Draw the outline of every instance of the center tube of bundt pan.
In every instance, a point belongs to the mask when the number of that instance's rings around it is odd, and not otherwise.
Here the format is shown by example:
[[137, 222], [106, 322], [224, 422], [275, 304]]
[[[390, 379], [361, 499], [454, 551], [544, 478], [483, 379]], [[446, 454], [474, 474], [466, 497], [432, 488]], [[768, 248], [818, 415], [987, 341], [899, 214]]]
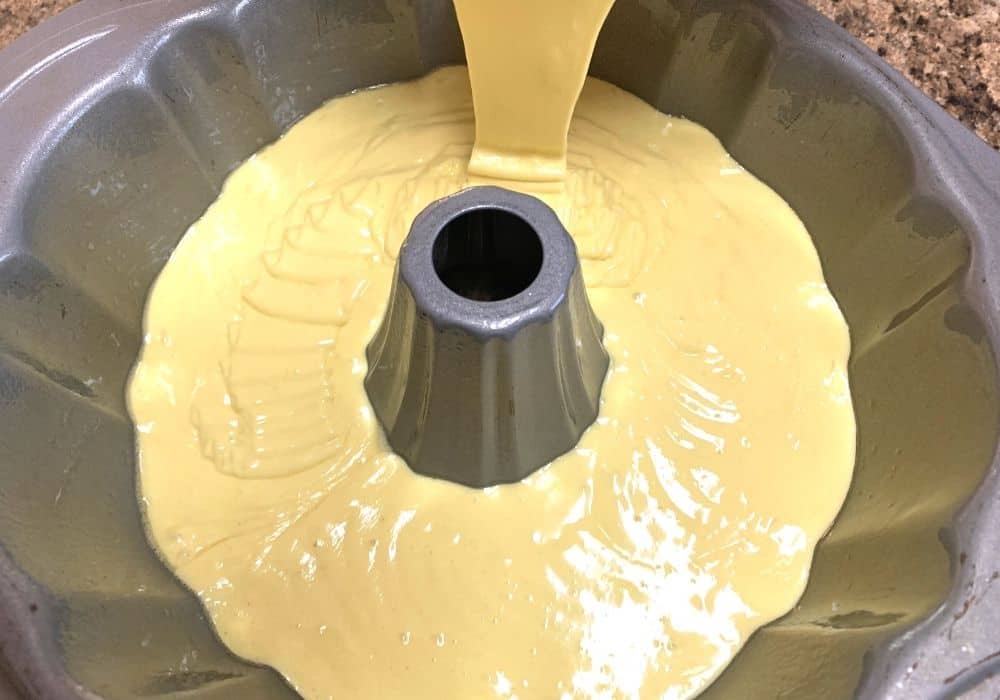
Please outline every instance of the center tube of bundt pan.
[[431, 204], [415, 219], [398, 258], [390, 299], [382, 324], [368, 348], [367, 393], [391, 447], [418, 473], [478, 488], [519, 481], [574, 447], [598, 414], [600, 393], [610, 360], [602, 344], [603, 329], [589, 305], [574, 242], [550, 207], [534, 197], [495, 187], [474, 187]]

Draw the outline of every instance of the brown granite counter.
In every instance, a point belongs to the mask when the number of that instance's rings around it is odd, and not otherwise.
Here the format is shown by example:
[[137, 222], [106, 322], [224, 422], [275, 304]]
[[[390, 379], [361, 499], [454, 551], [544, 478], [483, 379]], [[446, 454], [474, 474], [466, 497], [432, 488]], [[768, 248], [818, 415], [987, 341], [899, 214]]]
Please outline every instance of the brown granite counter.
[[808, 0], [811, 4], [857, 36], [955, 116], [972, 128], [985, 140], [1000, 150], [1000, 0]]
[[[994, 147], [1000, 149], [1000, 0], [806, 0], [857, 36], [955, 116], [963, 121]], [[0, 48], [43, 19], [72, 4], [76, 0], [0, 0]]]
[[73, 4], [77, 0], [0, 0], [0, 49], [28, 29], [48, 17]]

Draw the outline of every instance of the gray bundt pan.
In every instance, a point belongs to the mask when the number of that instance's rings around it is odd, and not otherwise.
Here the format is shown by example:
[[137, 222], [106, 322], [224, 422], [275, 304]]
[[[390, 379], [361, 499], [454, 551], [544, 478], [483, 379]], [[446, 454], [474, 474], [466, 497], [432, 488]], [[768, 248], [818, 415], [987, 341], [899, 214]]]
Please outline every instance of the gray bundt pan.
[[[457, 26], [448, 0], [86, 0], [0, 52], [0, 542], [0, 656], [7, 694], [38, 698], [292, 698], [277, 673], [236, 660], [217, 642], [195, 599], [164, 569], [145, 543], [134, 493], [132, 431], [122, 400], [126, 377], [139, 345], [144, 293], [188, 224], [203, 211], [232, 167], [328, 98], [364, 86], [412, 78], [464, 58]], [[997, 463], [998, 389], [994, 353], [1000, 329], [1000, 157], [844, 32], [792, 0], [618, 0], [598, 43], [592, 71], [667, 112], [689, 116], [711, 128], [739, 160], [783, 195], [803, 217], [817, 243], [830, 284], [852, 325], [853, 385], [859, 424], [858, 464], [853, 489], [836, 525], [818, 550], [808, 590], [796, 610], [756, 633], [706, 698], [996, 698], [1000, 689], [1000, 505], [1000, 468]]]

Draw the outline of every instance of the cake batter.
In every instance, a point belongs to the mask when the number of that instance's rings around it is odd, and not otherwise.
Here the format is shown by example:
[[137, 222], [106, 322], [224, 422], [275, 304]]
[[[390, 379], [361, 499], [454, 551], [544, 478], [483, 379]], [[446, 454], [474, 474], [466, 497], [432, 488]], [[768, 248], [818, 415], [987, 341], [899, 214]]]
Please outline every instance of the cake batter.
[[[587, 80], [570, 126], [564, 171], [558, 146], [541, 151], [541, 174], [508, 185], [541, 196], [554, 208], [577, 242], [591, 303], [603, 324], [612, 364], [600, 416], [575, 449], [520, 483], [478, 490], [416, 475], [387, 448], [364, 392], [365, 348], [385, 309], [396, 254], [414, 216], [434, 200], [467, 186], [476, 130], [468, 71], [455, 66], [414, 82], [360, 92], [328, 103], [233, 173], [218, 200], [183, 238], [149, 297], [145, 341], [128, 393], [137, 428], [141, 493], [150, 537], [165, 561], [201, 598], [221, 638], [238, 655], [276, 667], [305, 698], [688, 698], [698, 693], [725, 667], [753, 630], [789, 610], [804, 589], [813, 549], [839, 509], [850, 481], [854, 454], [854, 423], [846, 372], [848, 333], [806, 231], [788, 205], [731, 159], [712, 135], [692, 122], [668, 117], [605, 82]], [[472, 159], [473, 177], [522, 174], [517, 147], [491, 143], [480, 128], [476, 152], [502, 155]]]
[[496, 184], [531, 182], [536, 191], [562, 182], [566, 173], [567, 133], [575, 104], [584, 82], [597, 37], [614, 0], [548, 0], [541, 2], [498, 0], [453, 0], [465, 43], [476, 116], [476, 137], [468, 172], [474, 177]]

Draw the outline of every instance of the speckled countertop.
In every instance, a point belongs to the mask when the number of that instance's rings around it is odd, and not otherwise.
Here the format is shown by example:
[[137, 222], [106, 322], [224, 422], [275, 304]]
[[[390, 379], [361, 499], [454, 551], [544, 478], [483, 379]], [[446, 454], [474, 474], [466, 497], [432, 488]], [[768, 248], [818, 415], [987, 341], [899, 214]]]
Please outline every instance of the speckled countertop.
[[[972, 128], [993, 147], [1000, 149], [1000, 0], [805, 0], [860, 38], [955, 116]], [[31, 26], [72, 4], [77, 0], [0, 0], [0, 48]]]

